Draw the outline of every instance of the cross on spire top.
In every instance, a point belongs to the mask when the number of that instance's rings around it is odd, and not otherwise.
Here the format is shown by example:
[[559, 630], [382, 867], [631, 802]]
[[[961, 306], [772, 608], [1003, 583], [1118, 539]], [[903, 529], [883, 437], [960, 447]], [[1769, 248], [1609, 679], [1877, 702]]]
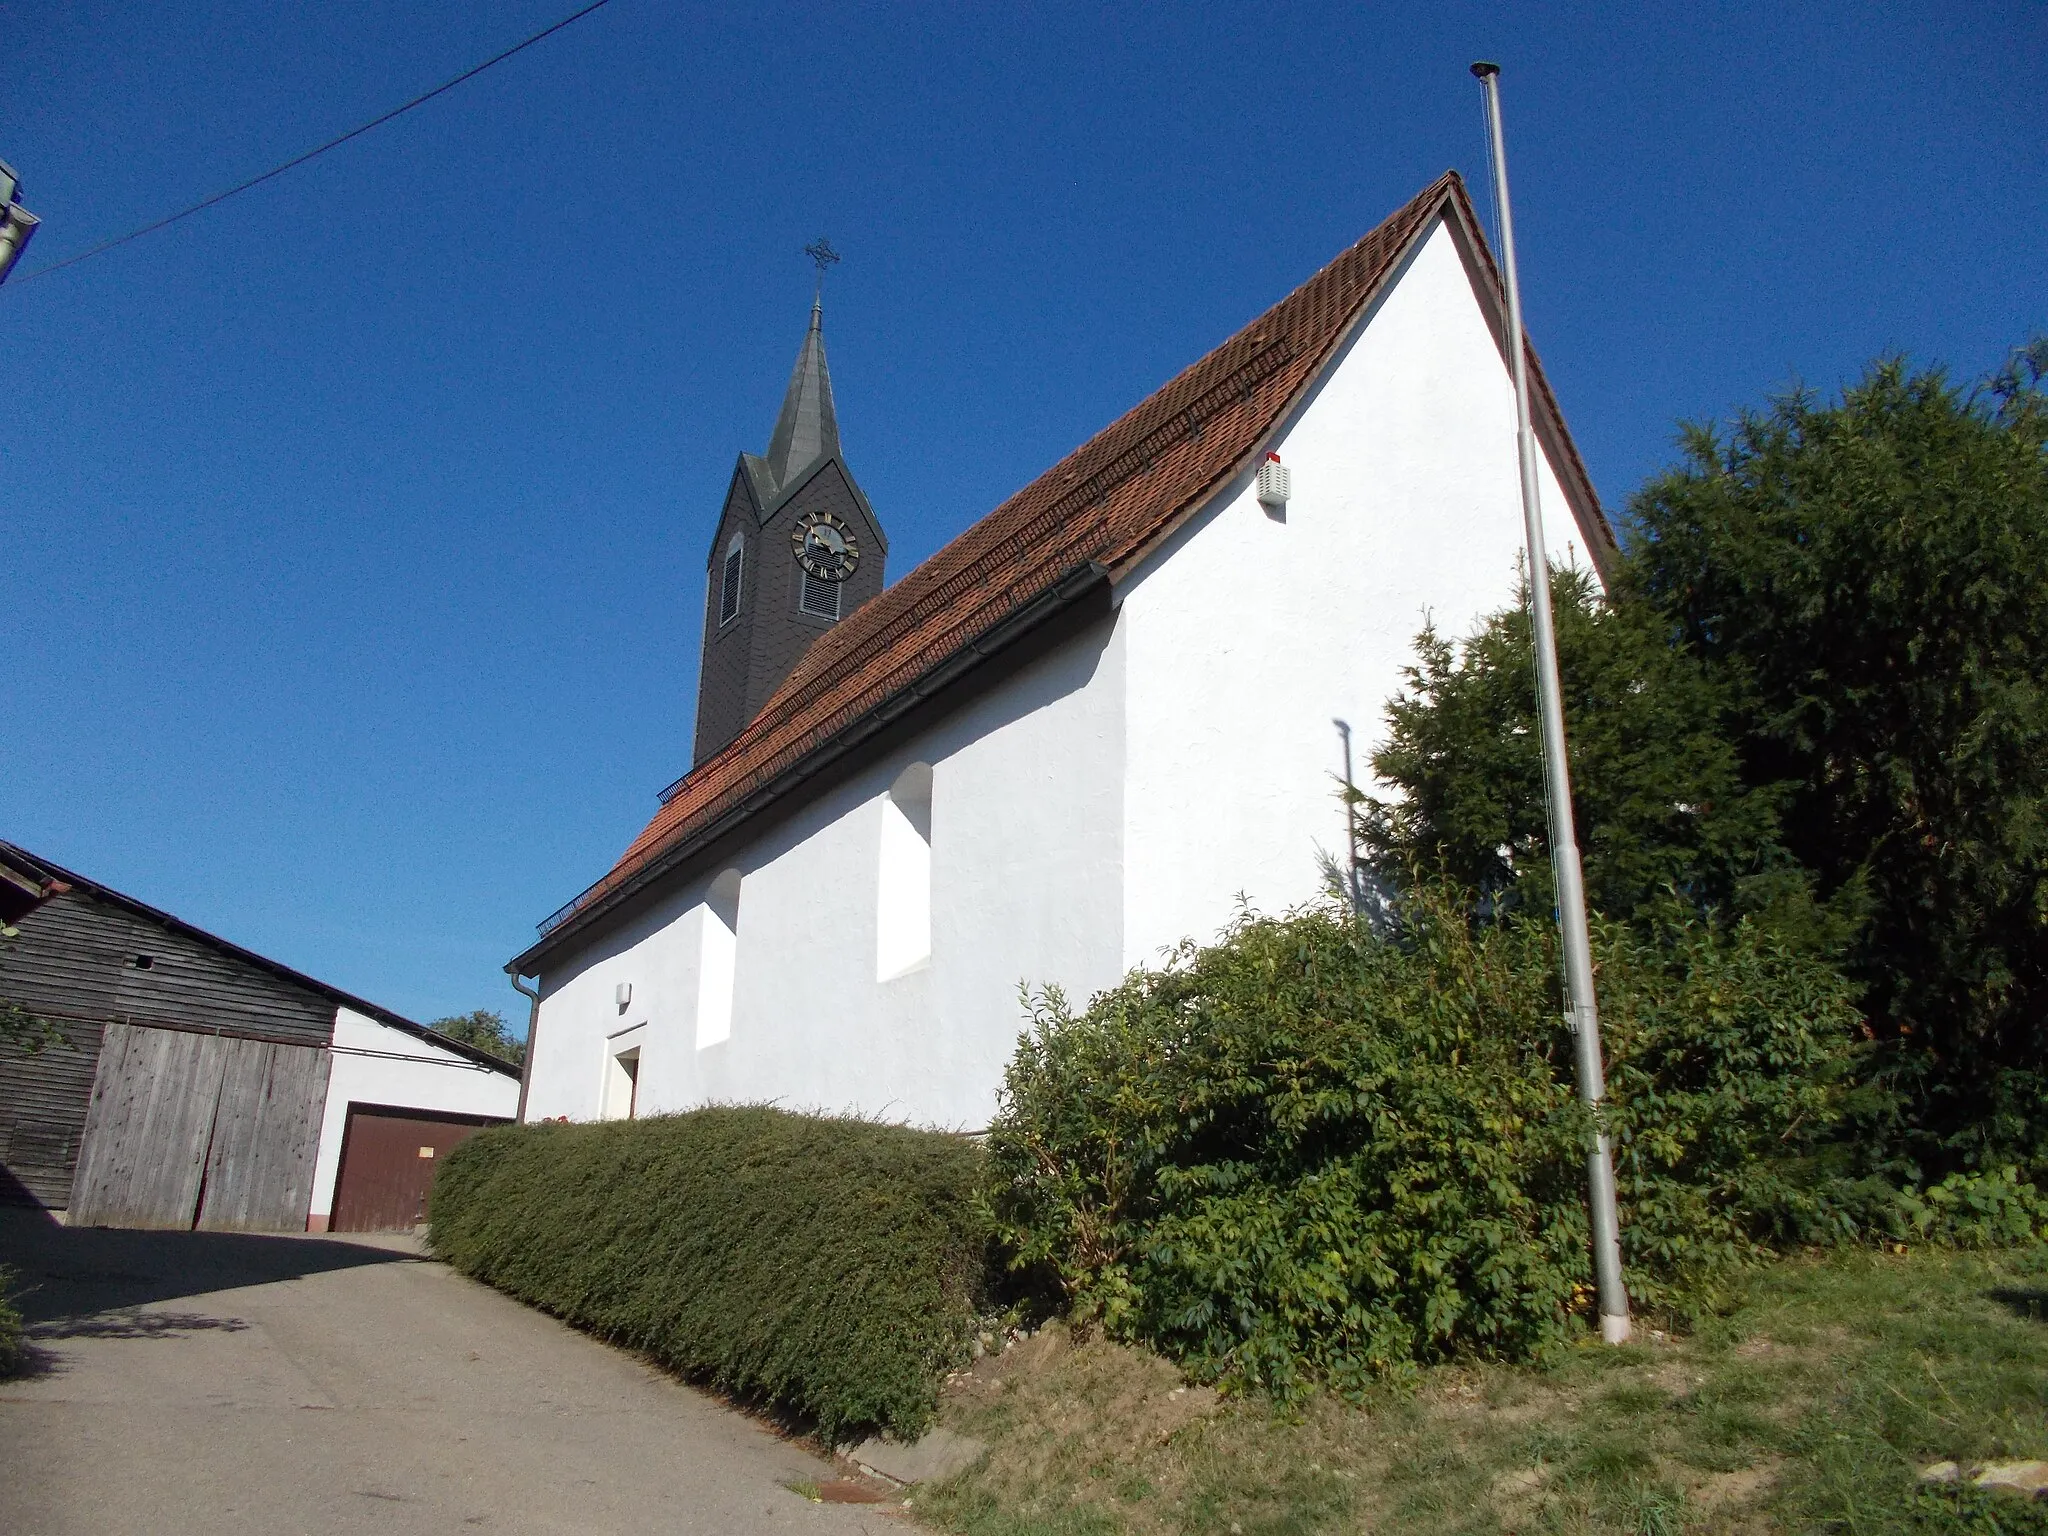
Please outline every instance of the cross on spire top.
[[822, 236], [803, 249], [817, 268], [817, 285], [809, 327], [798, 357], [764, 463], [775, 487], [787, 487], [797, 475], [820, 458], [840, 452], [836, 416], [822, 338], [822, 282], [826, 269], [841, 259], [828, 240]]
[[817, 270], [816, 287], [814, 293], [814, 311], [821, 308], [823, 278], [828, 267], [840, 262], [841, 258], [827, 237], [821, 236], [803, 248], [803, 253], [811, 259]]

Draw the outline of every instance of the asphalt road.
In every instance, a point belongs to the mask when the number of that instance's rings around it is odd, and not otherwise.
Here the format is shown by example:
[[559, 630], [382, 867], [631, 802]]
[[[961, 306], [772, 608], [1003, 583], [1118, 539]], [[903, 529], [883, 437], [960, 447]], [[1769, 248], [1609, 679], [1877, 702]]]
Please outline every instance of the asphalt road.
[[407, 1238], [376, 1245], [362, 1240], [62, 1229], [31, 1212], [0, 1210], [0, 1264], [13, 1269], [41, 1364], [31, 1377], [0, 1383], [0, 1531], [10, 1536], [240, 1536], [425, 1533], [907, 1533], [908, 1522], [886, 1507], [811, 1503], [783, 1485], [837, 1477], [831, 1466], [706, 1396], [420, 1256]]

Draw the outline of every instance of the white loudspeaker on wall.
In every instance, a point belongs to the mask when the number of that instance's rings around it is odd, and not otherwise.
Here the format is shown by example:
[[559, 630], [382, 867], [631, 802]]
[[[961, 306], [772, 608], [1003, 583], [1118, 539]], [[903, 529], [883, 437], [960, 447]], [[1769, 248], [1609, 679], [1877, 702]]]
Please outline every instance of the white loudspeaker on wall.
[[1277, 453], [1269, 452], [1260, 466], [1257, 476], [1257, 498], [1261, 504], [1269, 508], [1284, 508], [1289, 499], [1291, 488], [1291, 476], [1288, 468], [1282, 464]]

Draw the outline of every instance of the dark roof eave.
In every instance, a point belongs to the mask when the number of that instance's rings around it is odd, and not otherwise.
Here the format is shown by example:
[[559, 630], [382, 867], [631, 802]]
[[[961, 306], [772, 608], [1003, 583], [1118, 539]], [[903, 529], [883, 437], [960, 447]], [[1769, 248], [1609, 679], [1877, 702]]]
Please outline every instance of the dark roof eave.
[[1108, 583], [1112, 574], [1100, 563], [1090, 562], [1066, 572], [1041, 594], [982, 634], [963, 643], [907, 684], [813, 749], [729, 811], [659, 854], [585, 910], [577, 911], [503, 967], [512, 977], [538, 975], [546, 957], [646, 890], [881, 731], [885, 727]]
[[405, 1017], [240, 946], [119, 891], [57, 865], [14, 844], [0, 841], [0, 855], [16, 855], [66, 884], [206, 946], [311, 991], [337, 1004], [484, 1066], [489, 1066], [517, 1078], [519, 1070], [489, 1053], [443, 1035]]
[[[1542, 449], [1565, 494], [1576, 527], [1587, 544], [1587, 552], [1603, 582], [1612, 582], [1620, 556], [1619, 542], [1531, 340], [1524, 331], [1524, 351], [1531, 390], [1531, 420]], [[1451, 230], [1461, 256], [1477, 279], [1476, 287], [1503, 366], [1510, 366], [1504, 279], [1463, 188], [1445, 198]]]

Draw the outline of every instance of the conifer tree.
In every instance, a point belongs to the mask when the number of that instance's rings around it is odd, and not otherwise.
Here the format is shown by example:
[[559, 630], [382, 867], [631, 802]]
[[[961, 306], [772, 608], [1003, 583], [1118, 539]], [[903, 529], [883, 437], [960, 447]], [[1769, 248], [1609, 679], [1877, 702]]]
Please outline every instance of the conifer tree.
[[[1687, 428], [1683, 463], [1648, 483], [1630, 502], [1627, 557], [1606, 595], [1581, 571], [1554, 576], [1560, 662], [1589, 900], [1608, 917], [1653, 924], [1668, 905], [1769, 924], [1781, 938], [1837, 957], [1858, 984], [1915, 1154], [1929, 1169], [2048, 1152], [2048, 398], [2048, 340], [1973, 391], [1884, 360], [1833, 404], [1796, 392], [1719, 429]], [[1426, 630], [1372, 766], [1394, 793], [1362, 797], [1359, 820], [1369, 870], [1385, 884], [1439, 869], [1479, 895], [1484, 916], [1548, 911], [1551, 903], [1526, 606], [1496, 613], [1460, 646]]]
[[2035, 342], [2003, 373], [1972, 392], [1893, 360], [1879, 363], [1835, 405], [1798, 392], [1737, 419], [1728, 431], [1688, 429], [1684, 462], [1635, 496], [1628, 590], [1665, 614], [1678, 640], [1745, 695], [1739, 745], [1747, 784], [1791, 785], [1782, 820], [1786, 844], [1837, 901], [1858, 894], [1867, 918], [1848, 958], [1875, 1026], [1889, 1041], [1926, 1128], [1947, 1138], [1946, 1155], [1969, 1160], [2048, 1140], [2048, 907], [2048, 411], [2041, 388], [2048, 342]]
[[[1827, 948], [1841, 932], [1810, 900], [1810, 878], [1784, 846], [1779, 819], [1790, 785], [1748, 782], [1733, 740], [1746, 708], [1740, 689], [1673, 642], [1670, 624], [1645, 602], [1606, 602], [1588, 572], [1561, 567], [1553, 572], [1553, 600], [1575, 799], [1590, 904], [1610, 919], [1653, 921], [1675, 903], [1695, 915], [1756, 916], [1804, 946]], [[1549, 913], [1553, 906], [1528, 607], [1525, 601], [1488, 617], [1460, 646], [1425, 628], [1402, 693], [1389, 704], [1387, 741], [1372, 759], [1375, 774], [1396, 793], [1363, 798], [1359, 821], [1368, 870], [1383, 887], [1401, 885], [1413, 872], [1445, 874], [1480, 897], [1488, 914]]]

